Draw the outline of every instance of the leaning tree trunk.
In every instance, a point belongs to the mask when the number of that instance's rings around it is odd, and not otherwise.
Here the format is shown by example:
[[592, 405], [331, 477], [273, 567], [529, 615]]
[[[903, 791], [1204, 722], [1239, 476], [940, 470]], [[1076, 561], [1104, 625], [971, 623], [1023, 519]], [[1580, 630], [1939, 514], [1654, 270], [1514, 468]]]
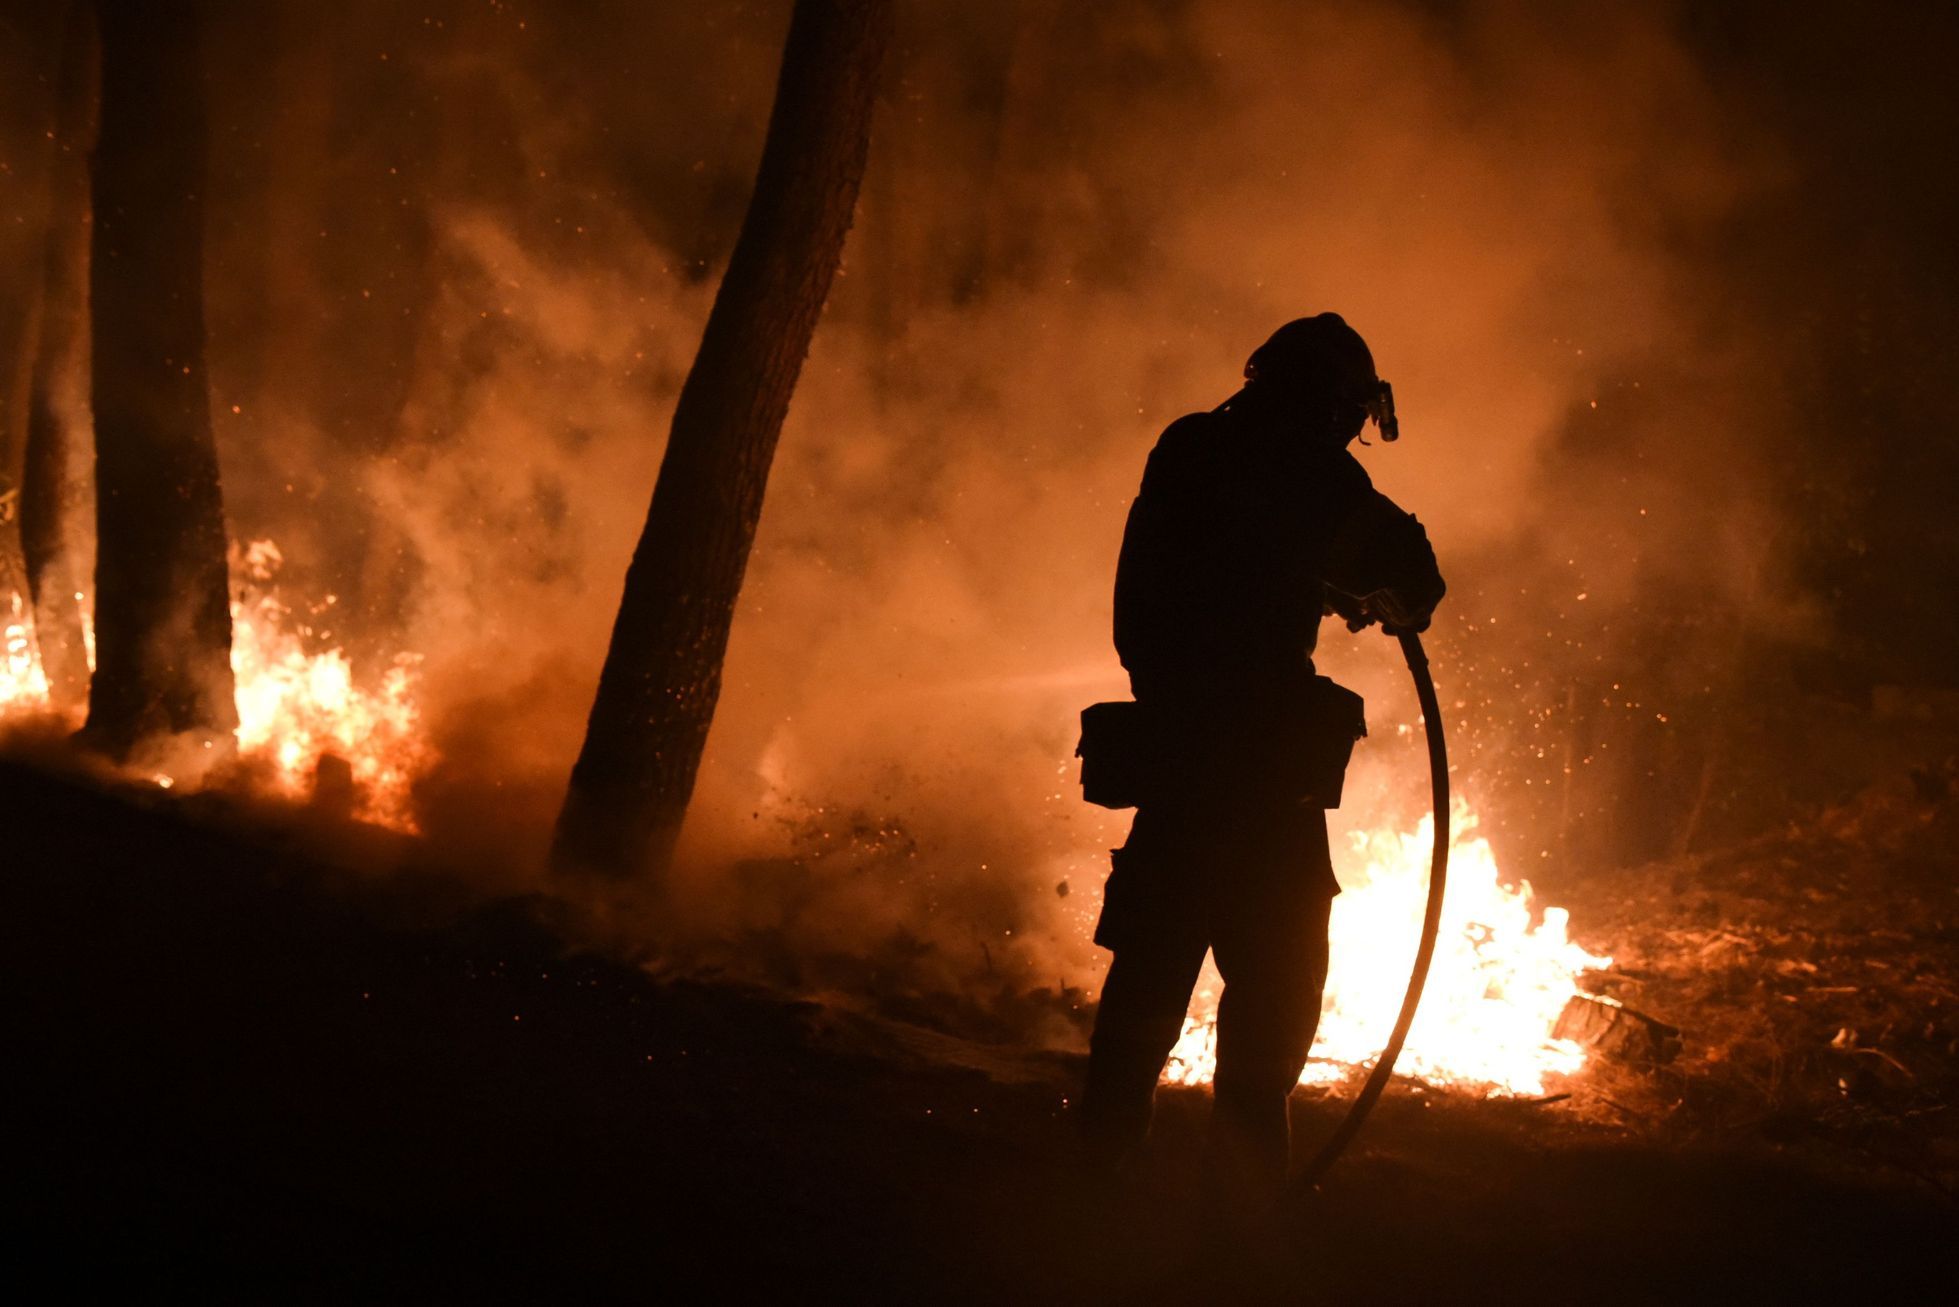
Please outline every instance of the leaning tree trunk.
[[79, 597], [83, 576], [80, 514], [86, 499], [75, 455], [85, 449], [87, 401], [82, 389], [87, 372], [87, 280], [90, 213], [89, 154], [94, 140], [97, 60], [92, 9], [85, 0], [72, 0], [66, 7], [56, 105], [41, 302], [30, 392], [20, 498], [20, 537], [41, 662], [53, 702], [62, 708], [81, 707], [88, 693], [89, 677]]
[[97, 459], [96, 669], [85, 738], [118, 757], [155, 738], [187, 732], [223, 744], [237, 725], [231, 672], [225, 524], [207, 391], [202, 284], [202, 209], [207, 144], [195, 0], [97, 0], [102, 63], [99, 137], [93, 160], [94, 219], [91, 262], [92, 390]]
[[692, 791], [718, 695], [724, 654], [781, 424], [841, 254], [864, 170], [877, 76], [891, 26], [891, 0], [798, 0], [790, 24], [777, 91], [753, 195], [694, 363], [681, 392], [645, 528], [633, 557], [582, 749], [574, 768], [552, 849], [553, 868], [623, 876], [643, 868], [665, 871]]

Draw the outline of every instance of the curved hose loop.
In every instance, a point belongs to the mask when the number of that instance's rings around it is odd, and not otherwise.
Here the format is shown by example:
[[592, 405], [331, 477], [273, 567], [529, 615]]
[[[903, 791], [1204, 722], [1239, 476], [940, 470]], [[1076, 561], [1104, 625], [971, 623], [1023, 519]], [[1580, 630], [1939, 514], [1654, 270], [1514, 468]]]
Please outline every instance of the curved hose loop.
[[1355, 1137], [1389, 1082], [1420, 1002], [1437, 941], [1445, 889], [1450, 837], [1450, 798], [1446, 746], [1438, 701], [1425, 651], [1415, 632], [1400, 632], [1398, 638], [1416, 689], [1425, 725], [1431, 775], [1434, 835], [1428, 895], [1420, 942], [1400, 1011], [1387, 1043], [1343, 1121], [1310, 1163], [1289, 1183], [1287, 1196], [1294, 1199], [1310, 1194]]

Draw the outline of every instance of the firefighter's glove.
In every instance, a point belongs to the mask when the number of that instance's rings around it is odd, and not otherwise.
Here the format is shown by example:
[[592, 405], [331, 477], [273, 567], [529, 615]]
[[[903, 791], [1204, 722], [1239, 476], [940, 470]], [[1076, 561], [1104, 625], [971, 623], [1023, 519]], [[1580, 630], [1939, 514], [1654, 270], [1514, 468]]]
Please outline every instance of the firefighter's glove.
[[1364, 629], [1377, 619], [1365, 609], [1364, 601], [1329, 585], [1324, 589], [1324, 614], [1338, 616], [1345, 622], [1349, 630], [1356, 632]]

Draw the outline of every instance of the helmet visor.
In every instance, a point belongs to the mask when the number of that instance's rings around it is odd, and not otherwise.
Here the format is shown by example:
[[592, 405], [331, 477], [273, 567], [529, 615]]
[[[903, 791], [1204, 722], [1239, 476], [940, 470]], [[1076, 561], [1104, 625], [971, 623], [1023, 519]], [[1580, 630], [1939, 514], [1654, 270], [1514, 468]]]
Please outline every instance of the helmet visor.
[[1364, 403], [1368, 418], [1374, 421], [1383, 442], [1393, 442], [1399, 438], [1399, 429], [1392, 387], [1385, 379], [1377, 383], [1373, 394]]

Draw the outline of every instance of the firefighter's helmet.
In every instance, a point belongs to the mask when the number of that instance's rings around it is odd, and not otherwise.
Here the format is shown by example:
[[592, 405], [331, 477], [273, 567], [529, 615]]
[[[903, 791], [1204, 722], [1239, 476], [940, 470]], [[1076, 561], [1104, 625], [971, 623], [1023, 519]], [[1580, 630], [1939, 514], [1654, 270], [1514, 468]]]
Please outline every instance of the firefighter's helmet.
[[1285, 323], [1251, 355], [1245, 366], [1246, 385], [1342, 406], [1351, 404], [1376, 421], [1384, 441], [1398, 438], [1391, 387], [1377, 375], [1371, 352], [1362, 337], [1340, 315], [1330, 312]]

